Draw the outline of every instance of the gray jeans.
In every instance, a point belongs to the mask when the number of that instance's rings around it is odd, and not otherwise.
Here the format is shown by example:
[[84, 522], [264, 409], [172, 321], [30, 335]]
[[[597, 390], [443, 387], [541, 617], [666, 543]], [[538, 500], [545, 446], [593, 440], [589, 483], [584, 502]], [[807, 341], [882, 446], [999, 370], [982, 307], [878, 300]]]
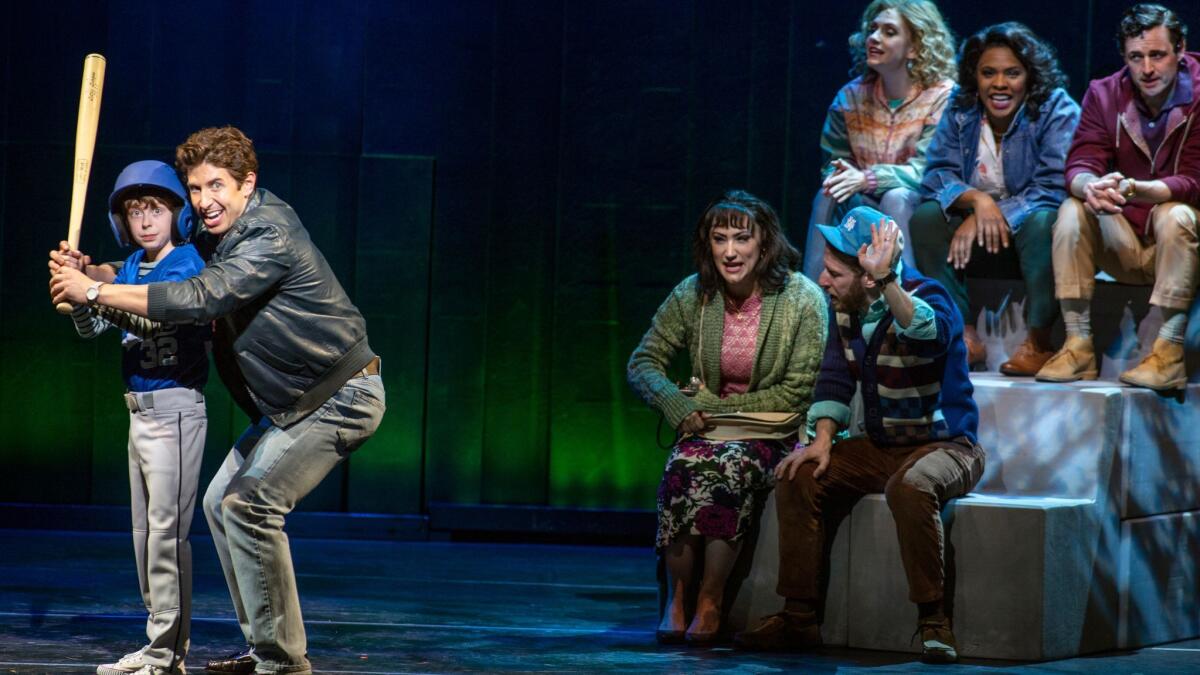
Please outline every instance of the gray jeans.
[[312, 671], [306, 655], [306, 639], [287, 535], [283, 531], [285, 515], [351, 452], [364, 443], [376, 431], [385, 411], [385, 393], [380, 376], [374, 375], [352, 378], [317, 410], [285, 429], [272, 425], [268, 419], [245, 430], [210, 483], [204, 498], [204, 509], [241, 628], [258, 661], [256, 673], [307, 673]]
[[862, 205], [874, 207], [893, 219], [904, 234], [906, 244], [902, 254], [903, 264], [911, 269], [917, 269], [909, 233], [909, 220], [922, 199], [918, 192], [905, 188], [892, 188], [877, 199], [860, 193], [855, 194], [845, 202], [838, 204], [833, 198], [826, 196], [819, 188], [814, 199], [807, 236], [802, 270], [805, 275], [816, 282], [823, 268], [824, 238], [815, 225], [839, 225], [841, 219], [852, 208]]
[[199, 391], [186, 388], [171, 388], [147, 393], [126, 393], [126, 403], [130, 410], [128, 453], [133, 541], [140, 590], [148, 615], [146, 630], [148, 641], [143, 657], [145, 662], [171, 671], [184, 661], [189, 648], [192, 574], [192, 560], [188, 537], [194, 509], [207, 425], [204, 397]]

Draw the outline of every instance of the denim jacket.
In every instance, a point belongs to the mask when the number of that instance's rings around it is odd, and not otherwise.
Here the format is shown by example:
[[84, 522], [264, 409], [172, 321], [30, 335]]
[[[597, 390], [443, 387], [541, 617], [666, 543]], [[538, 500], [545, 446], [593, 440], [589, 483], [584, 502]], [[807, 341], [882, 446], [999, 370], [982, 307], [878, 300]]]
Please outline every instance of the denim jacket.
[[[1017, 231], [1026, 217], [1037, 209], [1057, 209], [1067, 196], [1064, 172], [1065, 158], [1080, 115], [1080, 108], [1062, 88], [1054, 90], [1039, 108], [1038, 120], [1030, 120], [1024, 105], [1017, 111], [1013, 122], [1002, 138], [1001, 147], [1005, 183], [1009, 196], [996, 203], [1012, 230]], [[972, 187], [969, 182], [975, 169], [983, 115], [982, 107], [977, 101], [967, 108], [957, 105], [952, 95], [952, 102], [942, 117], [927, 155], [928, 162], [921, 188], [923, 197], [937, 200], [943, 211], [948, 213], [951, 204]]]

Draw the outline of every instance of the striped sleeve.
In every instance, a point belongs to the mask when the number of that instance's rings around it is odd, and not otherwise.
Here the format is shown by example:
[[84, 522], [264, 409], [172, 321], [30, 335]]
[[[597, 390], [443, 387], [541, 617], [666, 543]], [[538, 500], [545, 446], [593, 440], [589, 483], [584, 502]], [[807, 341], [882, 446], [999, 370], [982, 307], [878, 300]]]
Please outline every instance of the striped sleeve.
[[99, 315], [98, 319], [136, 336], [143, 339], [153, 338], [163, 329], [166, 324], [107, 306], [97, 307]]
[[71, 312], [71, 316], [78, 334], [82, 337], [89, 339], [94, 338], [102, 333], [109, 328], [111, 324], [103, 319], [95, 315], [91, 309], [86, 305], [74, 306]]

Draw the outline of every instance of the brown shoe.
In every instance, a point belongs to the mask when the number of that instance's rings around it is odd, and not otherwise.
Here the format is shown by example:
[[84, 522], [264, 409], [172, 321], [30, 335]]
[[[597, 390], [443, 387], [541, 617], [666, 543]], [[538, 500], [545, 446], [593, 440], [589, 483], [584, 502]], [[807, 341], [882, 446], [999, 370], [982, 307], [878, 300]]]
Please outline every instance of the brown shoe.
[[1126, 384], [1161, 391], [1184, 389], [1187, 382], [1183, 345], [1158, 338], [1156, 338], [1151, 351], [1137, 366], [1121, 374], [1119, 379]]
[[1071, 382], [1079, 380], [1095, 380], [1099, 373], [1092, 338], [1069, 336], [1062, 348], [1049, 359], [1037, 373], [1035, 377], [1038, 381], [1055, 382]]
[[734, 637], [734, 643], [738, 648], [756, 651], [788, 651], [810, 649], [823, 645], [818, 622], [814, 614], [783, 611], [764, 618], [754, 627], [738, 633]]
[[251, 649], [232, 654], [223, 658], [206, 661], [205, 671], [217, 673], [232, 673], [242, 675], [255, 672], [256, 662], [251, 653]]
[[986, 365], [987, 355], [986, 347], [973, 326], [964, 325], [963, 337], [967, 350], [967, 358], [968, 368], [971, 369], [978, 365]]
[[1010, 376], [1035, 376], [1054, 354], [1054, 350], [1049, 347], [1049, 330], [1045, 328], [1030, 328], [1026, 338], [1008, 360], [999, 366], [1000, 373]]
[[920, 620], [918, 630], [922, 643], [922, 661], [931, 664], [946, 664], [958, 662], [958, 656], [956, 642], [948, 619], [941, 617]]

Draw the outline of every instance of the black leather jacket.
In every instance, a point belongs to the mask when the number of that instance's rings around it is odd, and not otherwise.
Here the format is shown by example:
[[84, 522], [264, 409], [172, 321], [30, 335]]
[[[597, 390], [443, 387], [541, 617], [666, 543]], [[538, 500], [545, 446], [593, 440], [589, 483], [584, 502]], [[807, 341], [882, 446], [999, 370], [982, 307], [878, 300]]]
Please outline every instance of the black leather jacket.
[[148, 290], [148, 314], [151, 319], [180, 323], [202, 323], [220, 319], [224, 333], [233, 339], [216, 342], [217, 349], [231, 349], [257, 408], [277, 425], [285, 428], [317, 409], [351, 377], [376, 357], [368, 345], [365, 320], [350, 300], [291, 207], [264, 189], [257, 189], [245, 211], [216, 245], [203, 272], [182, 282], [149, 284]]

